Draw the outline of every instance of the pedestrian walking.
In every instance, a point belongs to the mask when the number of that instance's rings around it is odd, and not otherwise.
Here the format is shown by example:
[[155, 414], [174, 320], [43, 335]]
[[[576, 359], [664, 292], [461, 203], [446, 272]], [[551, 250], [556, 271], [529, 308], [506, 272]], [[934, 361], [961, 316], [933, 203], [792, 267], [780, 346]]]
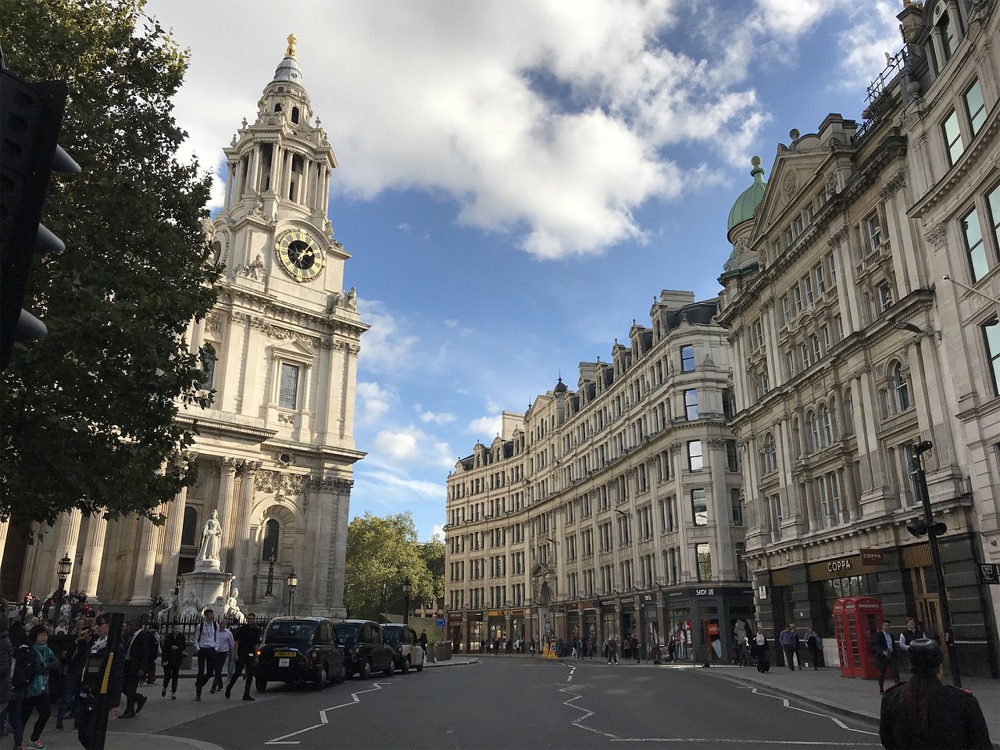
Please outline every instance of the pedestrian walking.
[[231, 677], [232, 672], [228, 668], [230, 657], [235, 654], [235, 640], [232, 632], [228, 627], [227, 621], [223, 619], [219, 623], [219, 629], [217, 635], [217, 654], [211, 693], [221, 692], [224, 688], [224, 681], [222, 676], [223, 668], [227, 669], [227, 678]]
[[758, 672], [763, 673], [769, 672], [770, 665], [769, 660], [769, 644], [762, 630], [758, 630], [753, 643], [754, 655], [756, 659]]
[[943, 654], [939, 645], [933, 639], [917, 638], [908, 642], [911, 669], [913, 674], [908, 682], [895, 685], [884, 693], [881, 703], [879, 737], [884, 748], [937, 748], [941, 749], [962, 748], [991, 749], [988, 727], [980, 705], [970, 691], [941, 683], [940, 676]]
[[160, 649], [160, 639], [157, 624], [152, 623], [143, 631], [143, 635], [146, 641], [146, 651], [147, 661], [145, 669], [145, 685], [152, 686], [156, 684], [156, 661], [159, 655]]
[[146, 696], [138, 692], [139, 685], [143, 682], [148, 662], [148, 642], [139, 620], [132, 618], [126, 625], [126, 632], [124, 642], [124, 691], [126, 699], [126, 708], [121, 718], [135, 718], [136, 714], [141, 711], [147, 700]]
[[198, 668], [196, 680], [196, 701], [200, 701], [203, 687], [213, 677], [217, 657], [218, 625], [214, 617], [214, 610], [209, 608], [204, 611], [202, 621], [195, 627], [195, 645]]
[[23, 748], [42, 750], [46, 747], [40, 740], [43, 731], [51, 714], [51, 704], [49, 690], [49, 672], [58, 670], [60, 666], [58, 659], [47, 644], [49, 635], [45, 625], [40, 624], [33, 627], [29, 632], [30, 652], [33, 659], [33, 675], [27, 685], [21, 713], [21, 723], [25, 728], [33, 712], [37, 711], [38, 716], [32, 728], [29, 741], [23, 743]]
[[426, 632], [426, 630], [422, 630], [419, 640], [420, 645], [426, 655], [428, 648], [428, 638]]
[[634, 631], [630, 640], [630, 644], [631, 652], [635, 659], [636, 664], [641, 664], [641, 657], [639, 639]]
[[806, 633], [804, 640], [809, 653], [809, 660], [813, 667], [814, 671], [818, 671], [818, 665], [822, 647], [820, 639], [812, 627], [808, 627]]
[[891, 623], [887, 620], [883, 620], [880, 631], [877, 631], [873, 639], [873, 649], [876, 662], [879, 669], [878, 682], [880, 694], [885, 694], [884, 683], [887, 671], [891, 674], [894, 682], [898, 684], [900, 681], [898, 667], [898, 644], [890, 631]]
[[926, 637], [924, 629], [918, 625], [916, 619], [912, 616], [907, 618], [907, 627], [900, 634], [898, 641], [898, 645], [902, 656], [907, 654], [910, 642], [917, 639], [921, 639]]
[[165, 636], [162, 646], [162, 662], [164, 673], [161, 696], [165, 698], [169, 685], [171, 692], [171, 699], [175, 701], [180, 668], [186, 653], [186, 639], [178, 624], [172, 626], [171, 633]]
[[608, 664], [614, 663], [616, 666], [618, 663], [618, 653], [617, 640], [613, 637], [608, 639], [607, 646], [607, 654]]
[[250, 613], [247, 617], [246, 622], [238, 628], [234, 637], [237, 661], [235, 670], [230, 678], [225, 690], [225, 697], [229, 700], [233, 687], [241, 675], [245, 673], [245, 685], [243, 697], [243, 701], [253, 701], [254, 699], [250, 694], [254, 671], [255, 650], [262, 641], [262, 633], [260, 628], [256, 623], [256, 617], [254, 613]]
[[795, 633], [794, 626], [789, 624], [779, 635], [779, 642], [782, 648], [786, 664], [792, 672], [795, 668], [794, 663], [798, 648], [798, 639]]
[[[86, 621], [81, 619], [74, 623], [74, 627], [72, 632], [73, 638], [62, 655], [62, 680], [59, 704], [57, 708], [56, 723], [56, 730], [64, 730], [64, 721], [67, 715], [72, 716], [73, 706], [78, 690], [78, 684], [77, 675], [72, 666], [76, 658], [77, 651], [81, 646], [80, 637], [83, 630], [89, 632], [90, 628]], [[88, 640], [82, 647], [89, 649], [90, 644]]]
[[24, 696], [24, 688], [16, 688], [12, 683], [16, 654], [16, 648], [10, 637], [10, 625], [7, 602], [3, 602], [3, 610], [0, 614], [0, 736], [1, 738], [9, 721], [13, 733], [15, 750], [19, 750], [23, 745], [23, 726], [21, 718]]
[[[80, 691], [74, 706], [74, 717], [79, 740], [85, 750], [98, 750], [99, 745], [98, 730], [101, 710], [109, 710], [112, 717], [118, 718], [123, 684], [122, 659], [112, 659], [109, 664], [108, 635], [110, 620], [108, 615], [97, 615], [93, 631], [83, 630], [78, 637], [79, 644], [72, 665]], [[101, 689], [106, 688], [107, 704], [101, 705]]]

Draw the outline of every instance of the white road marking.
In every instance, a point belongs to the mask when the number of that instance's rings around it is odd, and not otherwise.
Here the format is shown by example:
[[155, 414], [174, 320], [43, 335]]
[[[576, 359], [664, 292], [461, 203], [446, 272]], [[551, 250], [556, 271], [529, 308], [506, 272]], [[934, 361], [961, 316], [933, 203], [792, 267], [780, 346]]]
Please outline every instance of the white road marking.
[[878, 736], [879, 733], [865, 730], [852, 728], [839, 719], [833, 716], [801, 707], [792, 705], [789, 699], [773, 695], [761, 691], [756, 687], [751, 688], [753, 693], [762, 697], [772, 698], [782, 701], [785, 708], [798, 711], [823, 718], [829, 719], [843, 729], [847, 731], [855, 732], [872, 736]]
[[320, 723], [270, 740], [265, 743], [267, 745], [297, 745], [300, 741], [286, 741], [287, 739], [313, 730], [321, 727], [329, 723], [328, 712], [355, 705], [361, 702], [359, 696], [366, 693], [379, 691], [383, 689], [383, 685], [389, 683], [373, 683], [372, 687], [364, 690], [360, 690], [351, 694], [351, 701], [320, 710], [319, 713]]

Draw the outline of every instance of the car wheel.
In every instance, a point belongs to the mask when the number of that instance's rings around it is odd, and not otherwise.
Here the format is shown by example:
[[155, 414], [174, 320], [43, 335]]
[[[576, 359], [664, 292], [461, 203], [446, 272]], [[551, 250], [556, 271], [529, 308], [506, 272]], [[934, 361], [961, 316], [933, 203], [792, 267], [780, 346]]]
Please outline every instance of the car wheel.
[[259, 677], [257, 677], [255, 681], [256, 691], [262, 693], [266, 691], [267, 685], [267, 680]]
[[390, 677], [394, 674], [395, 666], [394, 660], [391, 656], [388, 661], [388, 665], [384, 673], [385, 676]]
[[410, 659], [408, 656], [403, 662], [401, 666], [401, 670], [400, 670], [402, 674], [407, 674], [409, 670], [410, 666]]
[[359, 671], [359, 677], [362, 679], [367, 679], [371, 677], [372, 669], [371, 660], [367, 659], [363, 661]]

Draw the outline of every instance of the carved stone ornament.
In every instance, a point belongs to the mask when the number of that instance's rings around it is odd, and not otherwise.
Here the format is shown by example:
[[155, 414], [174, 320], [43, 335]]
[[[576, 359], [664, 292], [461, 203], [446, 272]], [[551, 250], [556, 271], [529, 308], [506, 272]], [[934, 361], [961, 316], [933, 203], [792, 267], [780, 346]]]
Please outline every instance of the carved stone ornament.
[[220, 316], [216, 315], [208, 315], [205, 319], [205, 330], [216, 335], [222, 329], [222, 321]]
[[785, 178], [783, 182], [783, 188], [788, 197], [792, 197], [798, 190], [798, 180], [795, 172], [790, 172]]
[[254, 487], [256, 491], [275, 494], [276, 499], [287, 496], [296, 496], [301, 494], [308, 478], [306, 475], [270, 470], [261, 470], [256, 472], [254, 476], [255, 480]]
[[900, 170], [881, 188], [880, 195], [883, 200], [887, 200], [906, 185], [906, 170]]
[[937, 250], [941, 250], [944, 246], [947, 233], [946, 224], [942, 222], [931, 228], [924, 234], [924, 239]]
[[334, 491], [348, 494], [353, 486], [354, 481], [331, 476], [312, 476], [308, 478], [308, 485], [311, 490], [321, 491]]

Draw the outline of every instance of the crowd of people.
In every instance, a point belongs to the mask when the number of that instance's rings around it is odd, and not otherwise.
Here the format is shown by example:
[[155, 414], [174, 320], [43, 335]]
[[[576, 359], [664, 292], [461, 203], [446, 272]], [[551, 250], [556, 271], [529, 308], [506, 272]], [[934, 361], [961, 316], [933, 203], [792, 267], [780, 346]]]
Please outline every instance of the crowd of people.
[[[54, 713], [56, 730], [64, 730], [71, 721], [85, 750], [98, 747], [98, 726], [102, 711], [115, 718], [134, 719], [148, 702], [142, 688], [161, 684], [161, 697], [176, 700], [179, 672], [188, 653], [188, 639], [176, 623], [161, 635], [158, 625], [133, 618], [125, 621], [117, 659], [107, 662], [110, 615], [93, 609], [87, 602], [86, 595], [71, 591], [57, 608], [55, 599], [42, 601], [30, 595], [14, 606], [0, 599], [0, 738], [11, 733], [15, 750], [44, 750], [47, 746], [43, 736]], [[243, 700], [251, 701], [255, 651], [263, 636], [253, 613], [233, 632], [224, 620], [216, 620], [212, 609], [206, 609], [194, 631], [194, 649], [197, 659], [196, 700], [201, 700], [202, 688], [211, 681], [210, 692], [224, 694], [227, 700], [238, 681], [244, 679]], [[157, 678], [157, 664], [162, 665], [162, 685]]]

